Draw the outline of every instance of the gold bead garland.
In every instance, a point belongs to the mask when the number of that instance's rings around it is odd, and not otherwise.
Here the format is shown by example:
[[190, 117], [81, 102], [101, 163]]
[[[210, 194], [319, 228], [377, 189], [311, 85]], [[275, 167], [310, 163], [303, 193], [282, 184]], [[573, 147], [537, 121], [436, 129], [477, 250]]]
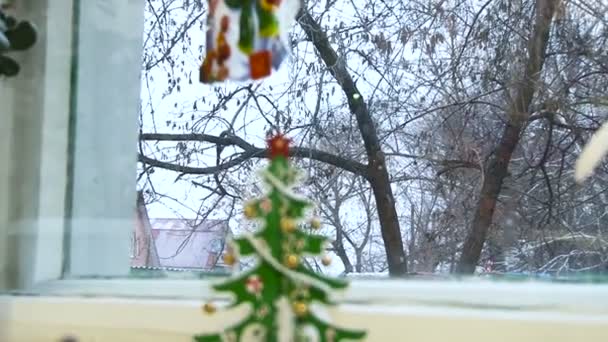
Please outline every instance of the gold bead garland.
[[288, 217], [282, 217], [280, 223], [281, 230], [285, 233], [291, 233], [296, 230], [296, 224], [294, 220]]
[[216, 312], [217, 310], [216, 306], [214, 304], [210, 303], [205, 303], [202, 308], [205, 313], [208, 314], [212, 314]]
[[295, 269], [298, 266], [299, 260], [298, 256], [294, 254], [289, 254], [285, 259], [285, 265], [291, 269]]
[[247, 204], [244, 209], [244, 214], [246, 218], [251, 219], [257, 216], [257, 211], [254, 205], [250, 203], [251, 204]]
[[308, 312], [308, 306], [305, 302], [301, 301], [295, 301], [293, 304], [293, 309], [296, 316], [300, 317], [305, 316]]
[[223, 256], [223, 260], [226, 265], [230, 266], [234, 265], [236, 261], [236, 257], [232, 254], [231, 253], [227, 253]]

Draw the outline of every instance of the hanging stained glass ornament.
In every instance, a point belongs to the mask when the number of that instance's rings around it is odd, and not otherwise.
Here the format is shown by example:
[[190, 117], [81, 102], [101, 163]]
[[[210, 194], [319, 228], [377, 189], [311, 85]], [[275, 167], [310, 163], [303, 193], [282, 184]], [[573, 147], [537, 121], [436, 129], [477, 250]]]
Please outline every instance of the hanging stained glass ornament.
[[208, 84], [228, 80], [238, 81], [257, 80], [268, 76], [281, 65], [288, 55], [288, 33], [294, 22], [297, 12], [300, 7], [300, 0], [208, 0], [208, 18], [207, 22], [206, 51], [203, 62], [200, 68], [200, 82]]

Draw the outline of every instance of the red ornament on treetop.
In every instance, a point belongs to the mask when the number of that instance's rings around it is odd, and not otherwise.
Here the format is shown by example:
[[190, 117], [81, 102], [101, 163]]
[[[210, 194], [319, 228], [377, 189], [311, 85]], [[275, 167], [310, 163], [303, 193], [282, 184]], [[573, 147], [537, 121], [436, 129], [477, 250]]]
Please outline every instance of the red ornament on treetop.
[[286, 138], [281, 134], [277, 134], [268, 140], [268, 144], [270, 151], [270, 158], [274, 158], [278, 156], [282, 156], [286, 158], [289, 156], [289, 144], [291, 141], [290, 139]]

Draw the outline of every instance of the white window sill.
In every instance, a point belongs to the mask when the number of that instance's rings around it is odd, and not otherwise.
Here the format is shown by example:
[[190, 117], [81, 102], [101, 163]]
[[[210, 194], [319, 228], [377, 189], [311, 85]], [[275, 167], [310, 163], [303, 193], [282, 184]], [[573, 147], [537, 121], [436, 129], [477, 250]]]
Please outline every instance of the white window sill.
[[[444, 282], [430, 281], [384, 281], [354, 281], [341, 300], [342, 306], [328, 310], [335, 321], [346, 326], [366, 328], [369, 332], [368, 341], [518, 341], [604, 342], [608, 340], [608, 285], [577, 285], [534, 283], [498, 283], [483, 281]], [[54, 341], [62, 335], [71, 333], [80, 337], [80, 341], [189, 341], [195, 333], [212, 331], [238, 319], [238, 314], [221, 312], [211, 316], [203, 314], [200, 309], [202, 303], [211, 298], [208, 281], [137, 280], [78, 281], [73, 280], [43, 284], [38, 290], [46, 290], [49, 296], [0, 296], [0, 307], [7, 308], [0, 317], [0, 325], [9, 327], [6, 341]]]

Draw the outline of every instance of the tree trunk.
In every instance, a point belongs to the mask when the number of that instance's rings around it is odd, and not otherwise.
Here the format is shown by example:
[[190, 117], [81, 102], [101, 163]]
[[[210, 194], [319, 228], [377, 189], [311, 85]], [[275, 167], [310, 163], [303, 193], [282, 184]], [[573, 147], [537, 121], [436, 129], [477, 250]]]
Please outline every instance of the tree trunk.
[[356, 264], [355, 269], [357, 273], [361, 273], [362, 271], [362, 249], [356, 249]]
[[337, 240], [333, 245], [336, 255], [339, 257], [343, 264], [345, 269], [344, 272], [345, 274], [352, 273], [353, 271], [353, 266], [347, 254], [343, 244], [341, 240]]
[[513, 152], [518, 144], [520, 135], [529, 116], [528, 108], [537, 89], [539, 77], [545, 58], [552, 19], [560, 0], [538, 0], [536, 4], [536, 15], [534, 28], [528, 42], [528, 55], [522, 80], [516, 84], [512, 92], [516, 95], [509, 104], [508, 121], [494, 155], [484, 169], [484, 178], [478, 202], [470, 228], [464, 244], [460, 260], [457, 269], [458, 273], [469, 274], [474, 273], [492, 220], [496, 204]]
[[350, 111], [356, 118], [359, 130], [363, 139], [368, 160], [368, 170], [366, 176], [374, 192], [387, 259], [390, 276], [397, 276], [404, 275], [407, 271], [407, 259], [405, 253], [392, 190], [384, 157], [373, 120], [366, 104], [347, 69], [344, 60], [338, 57], [336, 52], [331, 46], [325, 32], [304, 7], [298, 14], [297, 18], [302, 28], [315, 47], [323, 61], [342, 89], [347, 98]]
[[349, 258], [344, 245], [344, 228], [341, 223], [339, 212], [339, 210], [341, 203], [341, 199], [336, 199], [336, 207], [332, 207], [328, 205], [331, 215], [330, 219], [336, 229], [336, 238], [333, 244], [334, 251], [341, 260], [343, 264], [345, 269], [344, 274], [353, 273], [353, 266]]

